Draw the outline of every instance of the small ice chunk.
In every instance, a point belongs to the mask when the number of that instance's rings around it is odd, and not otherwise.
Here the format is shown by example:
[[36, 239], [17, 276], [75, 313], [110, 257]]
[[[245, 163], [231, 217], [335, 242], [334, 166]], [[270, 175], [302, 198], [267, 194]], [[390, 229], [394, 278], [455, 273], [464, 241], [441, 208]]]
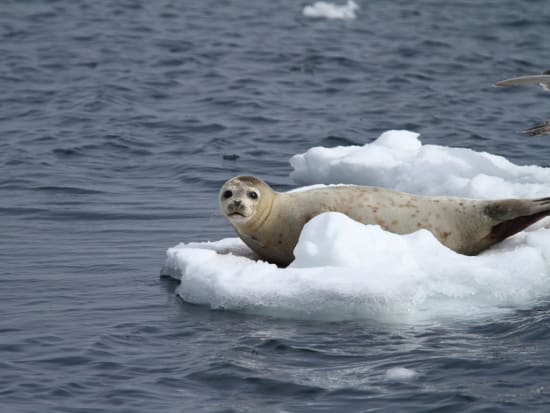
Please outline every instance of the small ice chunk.
[[411, 369], [406, 368], [402, 367], [395, 367], [387, 370], [385, 376], [386, 380], [399, 381], [409, 380], [417, 376], [417, 372]]
[[355, 13], [360, 7], [352, 0], [348, 0], [347, 5], [339, 5], [321, 1], [315, 3], [304, 7], [302, 12], [304, 16], [308, 17], [332, 19], [336, 19], [351, 20], [357, 18]]

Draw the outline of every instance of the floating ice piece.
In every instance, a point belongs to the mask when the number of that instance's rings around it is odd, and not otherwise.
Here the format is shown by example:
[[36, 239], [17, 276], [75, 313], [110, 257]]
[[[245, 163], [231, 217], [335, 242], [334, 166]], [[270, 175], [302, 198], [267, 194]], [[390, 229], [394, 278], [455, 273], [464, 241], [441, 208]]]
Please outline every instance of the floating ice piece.
[[[169, 249], [162, 273], [182, 281], [176, 291], [184, 301], [206, 305], [212, 308], [283, 317], [329, 320], [365, 319], [406, 322], [430, 319], [469, 319], [491, 315], [512, 309], [530, 307], [550, 298], [550, 227], [533, 227], [510, 238], [475, 257], [457, 254], [442, 245], [425, 229], [405, 236], [389, 233], [377, 226], [360, 224], [340, 213], [325, 213], [306, 223], [294, 252], [296, 260], [285, 269], [259, 260], [238, 237], [215, 242], [181, 244]], [[452, 195], [479, 198], [522, 197], [542, 197], [550, 195], [550, 169], [537, 166], [518, 166], [499, 156], [467, 149], [422, 144], [414, 132], [390, 130], [368, 145], [331, 148], [315, 148], [292, 158], [293, 178], [298, 183], [340, 183], [367, 184], [432, 195]], [[390, 379], [406, 376], [397, 370], [388, 373]]]
[[344, 19], [348, 20], [357, 18], [355, 13], [360, 7], [352, 0], [348, 0], [347, 5], [339, 5], [321, 1], [317, 2], [312, 5], [305, 6], [302, 12], [304, 16], [317, 18], [338, 19]]
[[387, 370], [385, 376], [386, 380], [398, 381], [402, 381], [409, 380], [417, 376], [416, 371], [402, 367], [395, 367]]
[[384, 231], [378, 226], [362, 225], [339, 213], [326, 213], [313, 218], [304, 228], [295, 251], [296, 259], [288, 268], [281, 268], [255, 259], [239, 238], [233, 238], [211, 243], [182, 244], [169, 249], [162, 273], [181, 280], [176, 292], [184, 301], [207, 305], [214, 309], [225, 309], [269, 316], [329, 320], [364, 319], [372, 318], [387, 321], [413, 322], [418, 319], [445, 318], [472, 318], [496, 313], [507, 307], [515, 308], [530, 305], [550, 294], [550, 230], [541, 229], [529, 233], [523, 232], [481, 255], [474, 257], [460, 255], [444, 247], [425, 229], [409, 235], [398, 235]]

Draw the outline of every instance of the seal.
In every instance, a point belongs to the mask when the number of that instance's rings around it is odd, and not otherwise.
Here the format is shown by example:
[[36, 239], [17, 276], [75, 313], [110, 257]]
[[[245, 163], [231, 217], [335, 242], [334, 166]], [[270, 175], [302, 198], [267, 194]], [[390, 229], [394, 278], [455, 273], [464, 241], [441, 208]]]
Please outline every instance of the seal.
[[433, 197], [416, 195], [368, 186], [337, 186], [307, 189], [293, 192], [277, 192], [259, 178], [252, 176], [237, 176], [226, 181], [219, 192], [220, 209], [230, 222], [241, 239], [262, 259], [284, 267], [294, 260], [293, 251], [304, 225], [315, 216], [325, 212], [340, 212], [361, 223], [378, 225], [388, 231], [399, 234], [411, 233], [422, 228], [430, 231], [440, 242], [456, 252], [467, 255], [475, 255], [545, 217], [550, 215], [550, 197], [538, 199], [479, 200], [453, 197]]

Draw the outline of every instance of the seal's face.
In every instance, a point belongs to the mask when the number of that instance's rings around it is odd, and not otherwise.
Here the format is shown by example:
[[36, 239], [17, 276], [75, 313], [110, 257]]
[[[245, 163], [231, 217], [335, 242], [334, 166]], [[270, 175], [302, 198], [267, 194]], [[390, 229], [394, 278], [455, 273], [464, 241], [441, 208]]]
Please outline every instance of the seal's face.
[[262, 196], [260, 189], [257, 184], [246, 177], [237, 177], [229, 180], [224, 184], [220, 191], [219, 200], [221, 211], [233, 224], [238, 226], [246, 223], [255, 215]]

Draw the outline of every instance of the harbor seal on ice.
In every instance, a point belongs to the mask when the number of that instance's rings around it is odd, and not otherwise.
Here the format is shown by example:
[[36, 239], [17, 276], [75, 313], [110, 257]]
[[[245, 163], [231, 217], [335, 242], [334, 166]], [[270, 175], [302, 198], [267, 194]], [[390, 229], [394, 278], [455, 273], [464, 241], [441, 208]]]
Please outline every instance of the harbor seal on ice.
[[228, 219], [242, 240], [264, 260], [282, 266], [288, 265], [294, 258], [293, 251], [304, 225], [315, 216], [325, 212], [340, 212], [361, 223], [379, 225], [385, 230], [399, 234], [411, 233], [422, 228], [428, 230], [443, 244], [461, 254], [474, 255], [512, 235], [550, 214], [550, 197], [538, 199], [477, 200], [452, 197], [433, 197], [416, 195], [368, 186], [337, 186], [308, 189], [301, 191], [281, 193], [275, 191], [262, 180], [253, 176], [238, 176], [226, 181], [220, 191], [219, 200], [221, 211]]

